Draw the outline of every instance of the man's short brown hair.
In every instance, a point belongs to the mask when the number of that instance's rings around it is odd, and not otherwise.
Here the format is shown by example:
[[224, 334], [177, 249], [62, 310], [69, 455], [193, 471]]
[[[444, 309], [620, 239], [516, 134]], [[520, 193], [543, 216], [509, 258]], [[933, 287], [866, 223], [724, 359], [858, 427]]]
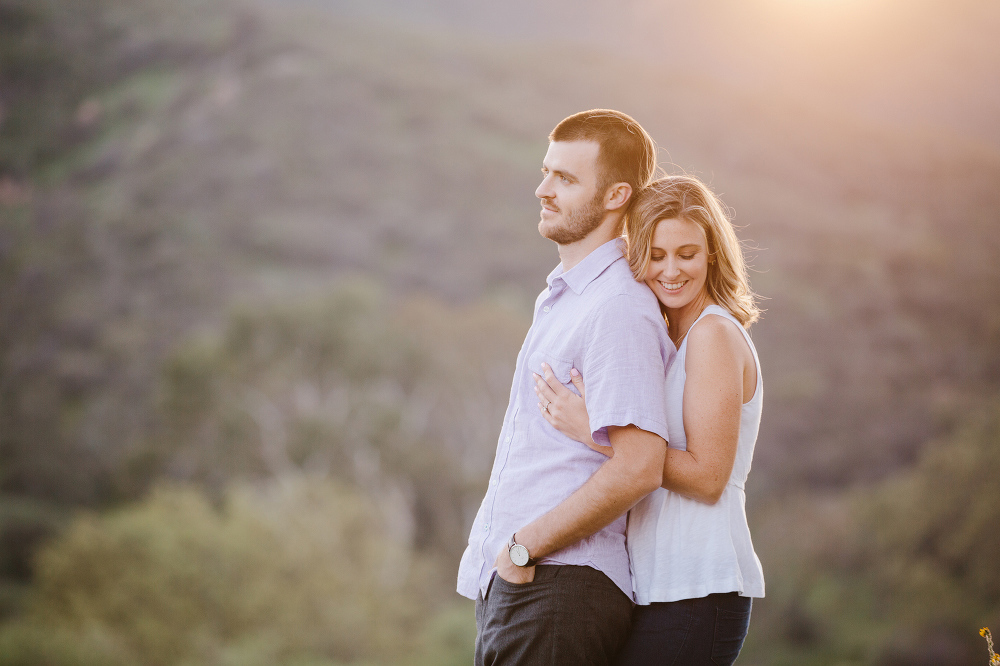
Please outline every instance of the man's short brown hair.
[[603, 192], [614, 183], [627, 182], [632, 189], [629, 206], [637, 193], [652, 181], [656, 167], [656, 146], [649, 134], [631, 117], [619, 111], [604, 109], [594, 109], [574, 114], [562, 120], [548, 136], [551, 142], [594, 141], [600, 145], [597, 162], [599, 183], [598, 187]]

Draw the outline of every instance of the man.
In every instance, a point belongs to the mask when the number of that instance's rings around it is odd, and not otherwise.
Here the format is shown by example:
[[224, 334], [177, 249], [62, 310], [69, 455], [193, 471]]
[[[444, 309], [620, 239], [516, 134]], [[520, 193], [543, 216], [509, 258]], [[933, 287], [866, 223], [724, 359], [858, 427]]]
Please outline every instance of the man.
[[[654, 295], [631, 276], [620, 237], [631, 195], [649, 183], [655, 169], [655, 147], [647, 133], [631, 118], [617, 111], [593, 110], [567, 117], [552, 131], [536, 195], [541, 199], [540, 235], [557, 242], [561, 263], [547, 278], [548, 286], [536, 300], [534, 319], [519, 356], [488, 490], [478, 513], [459, 569], [458, 592], [477, 601], [476, 665], [545, 664], [609, 664], [627, 636], [633, 596], [625, 540], [625, 511], [662, 483], [666, 432], [663, 389], [666, 364], [674, 350]], [[616, 453], [610, 459], [560, 434], [544, 420], [532, 377], [549, 369], [569, 387], [573, 367], [587, 380], [586, 402], [596, 442], [611, 445]]]

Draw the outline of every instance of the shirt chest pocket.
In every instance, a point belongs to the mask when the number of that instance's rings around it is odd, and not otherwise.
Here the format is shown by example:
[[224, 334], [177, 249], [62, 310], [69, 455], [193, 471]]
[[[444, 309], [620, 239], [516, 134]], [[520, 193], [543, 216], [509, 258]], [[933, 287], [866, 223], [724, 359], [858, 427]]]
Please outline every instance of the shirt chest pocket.
[[529, 356], [528, 363], [528, 367], [529, 371], [544, 376], [543, 362], [549, 365], [555, 377], [563, 384], [567, 386], [572, 386], [571, 375], [571, 370], [574, 366], [573, 361], [569, 359], [565, 359], [540, 350], [534, 352]]

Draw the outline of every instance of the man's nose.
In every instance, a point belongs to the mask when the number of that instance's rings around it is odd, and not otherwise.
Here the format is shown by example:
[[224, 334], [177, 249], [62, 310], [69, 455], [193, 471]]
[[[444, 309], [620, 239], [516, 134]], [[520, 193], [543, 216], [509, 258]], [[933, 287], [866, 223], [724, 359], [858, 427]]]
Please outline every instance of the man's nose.
[[554, 193], [551, 186], [551, 175], [547, 175], [542, 180], [535, 192], [536, 197], [543, 199], [549, 199], [554, 197]]

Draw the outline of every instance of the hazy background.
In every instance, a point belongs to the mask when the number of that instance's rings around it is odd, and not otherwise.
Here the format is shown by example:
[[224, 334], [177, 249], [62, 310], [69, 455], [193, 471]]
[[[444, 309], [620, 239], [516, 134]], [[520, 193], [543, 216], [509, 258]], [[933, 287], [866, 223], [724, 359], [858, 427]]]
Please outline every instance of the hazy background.
[[1000, 398], [1000, 41], [1000, 4], [987, 0], [513, 1], [497, 5], [449, 0], [129, 0], [0, 0], [0, 665], [469, 664], [475, 632], [472, 604], [453, 593], [458, 560], [487, 481], [516, 356], [545, 276], [558, 260], [554, 245], [538, 236], [536, 188], [548, 131], [567, 114], [597, 106], [633, 114], [659, 142], [661, 166], [705, 178], [733, 210], [767, 313], [752, 329], [767, 386], [763, 421], [747, 495], [751, 527], [767, 580], [740, 664], [969, 664], [988, 660], [979, 627], [1000, 628]]

